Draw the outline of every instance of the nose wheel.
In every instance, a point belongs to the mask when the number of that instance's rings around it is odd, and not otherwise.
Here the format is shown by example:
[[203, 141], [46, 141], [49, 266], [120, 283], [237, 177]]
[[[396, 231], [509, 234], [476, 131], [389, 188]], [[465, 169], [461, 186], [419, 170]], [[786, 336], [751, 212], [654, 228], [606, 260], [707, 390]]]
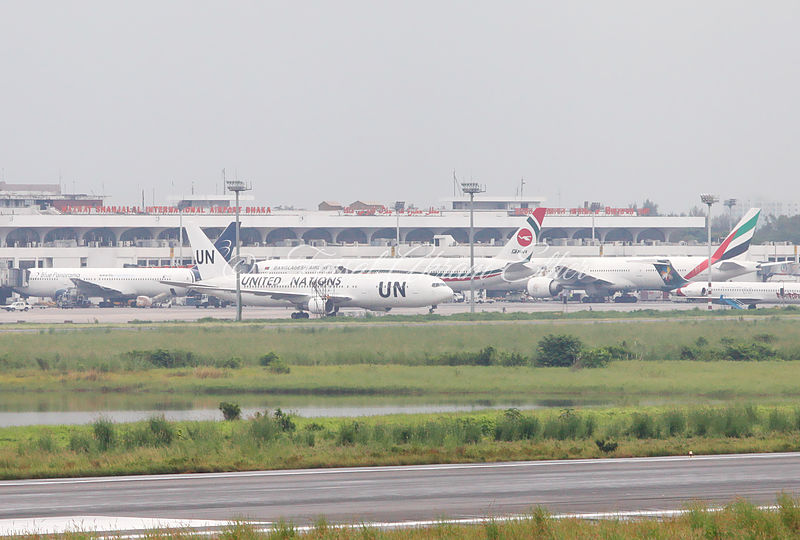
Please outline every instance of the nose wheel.
[[429, 309], [429, 314], [433, 314], [435, 309], [439, 306], [436, 305], [432, 305]]

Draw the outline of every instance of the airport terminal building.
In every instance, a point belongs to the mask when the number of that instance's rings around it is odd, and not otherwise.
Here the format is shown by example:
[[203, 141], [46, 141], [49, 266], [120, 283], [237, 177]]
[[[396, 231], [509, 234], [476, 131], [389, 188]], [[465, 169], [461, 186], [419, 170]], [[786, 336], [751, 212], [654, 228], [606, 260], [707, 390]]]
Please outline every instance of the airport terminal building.
[[[161, 266], [191, 264], [191, 253], [180, 229], [184, 222], [196, 222], [213, 238], [234, 219], [233, 195], [196, 195], [174, 198], [165, 206], [122, 206], [105, 204], [103, 197], [62, 194], [58, 186], [0, 184], [0, 256], [4, 268]], [[360, 200], [347, 205], [324, 200], [316, 210], [279, 209], [257, 204], [247, 195], [240, 200], [242, 252], [257, 258], [316, 257], [350, 256], [354, 257], [403, 256], [464, 256], [468, 254], [469, 224], [469, 202], [464, 196], [447, 199], [437, 208], [415, 208], [398, 202], [390, 205]], [[543, 254], [569, 252], [574, 255], [658, 255], [705, 254], [705, 244], [679, 242], [690, 231], [703, 231], [705, 217], [651, 216], [644, 211], [630, 208], [614, 208], [588, 204], [578, 208], [549, 208], [542, 232]], [[545, 202], [539, 197], [503, 197], [478, 195], [475, 200], [475, 239], [477, 256], [494, 256], [529, 214]], [[791, 247], [773, 248], [775, 256], [791, 257]]]

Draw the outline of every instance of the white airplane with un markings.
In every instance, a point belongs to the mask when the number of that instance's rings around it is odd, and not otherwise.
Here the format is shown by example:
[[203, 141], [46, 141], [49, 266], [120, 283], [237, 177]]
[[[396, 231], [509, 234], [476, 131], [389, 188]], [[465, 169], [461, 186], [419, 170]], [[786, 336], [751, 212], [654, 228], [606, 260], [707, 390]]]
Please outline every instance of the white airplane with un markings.
[[[308, 318], [308, 312], [320, 315], [335, 315], [343, 306], [375, 310], [388, 311], [393, 308], [410, 307], [429, 307], [433, 310], [438, 304], [453, 300], [453, 291], [441, 279], [423, 274], [395, 274], [383, 272], [366, 274], [350, 273], [325, 273], [321, 274], [305, 273], [249, 273], [240, 275], [240, 287], [243, 305], [266, 306], [294, 305], [298, 311], [292, 314], [292, 318]], [[195, 282], [164, 281], [166, 285], [184, 288], [230, 300], [236, 300], [236, 276], [228, 263], [196, 224], [188, 223], [186, 228], [201, 279]]]

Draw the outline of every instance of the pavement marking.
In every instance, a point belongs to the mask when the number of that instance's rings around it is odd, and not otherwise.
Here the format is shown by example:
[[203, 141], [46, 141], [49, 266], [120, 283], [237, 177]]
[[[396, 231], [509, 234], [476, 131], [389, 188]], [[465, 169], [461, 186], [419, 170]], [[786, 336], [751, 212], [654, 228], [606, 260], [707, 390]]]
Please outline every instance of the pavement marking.
[[[142, 532], [155, 530], [174, 529], [190, 530], [194, 535], [209, 536], [218, 533], [222, 529], [236, 522], [231, 520], [212, 520], [133, 517], [97, 516], [87, 516], [46, 517], [19, 519], [0, 519], [0, 535], [9, 536], [39, 534], [60, 534], [72, 532], [114, 533], [109, 536], [116, 538], [143, 538], [151, 536]], [[475, 525], [493, 522], [503, 523], [529, 519], [528, 513], [500, 516], [488, 516], [468, 518], [382, 522], [363, 522], [356, 524], [329, 524], [331, 528], [338, 529], [371, 527], [381, 529], [421, 528], [445, 524], [454, 525]], [[652, 510], [553, 514], [549, 518], [556, 519], [607, 520], [611, 519], [628, 521], [642, 519], [661, 519], [678, 517], [692, 511], [687, 509]], [[258, 531], [266, 532], [272, 530], [273, 522], [242, 520]], [[315, 530], [315, 526], [295, 526], [294, 530], [302, 534]], [[775, 511], [779, 508], [774, 505], [756, 507], [761, 510]], [[706, 509], [710, 512], [722, 511], [719, 506]], [[120, 531], [129, 531], [128, 534], [119, 534]]]
[[800, 458], [800, 452], [783, 452], [777, 453], [733, 454], [713, 455], [677, 456], [626, 458], [589, 459], [486, 463], [444, 464], [318, 469], [252, 471], [218, 473], [177, 474], [107, 477], [75, 478], [57, 478], [38, 480], [24, 480], [0, 482], [0, 487], [18, 487], [47, 485], [144, 482], [180, 480], [195, 480], [292, 476], [307, 476], [360, 473], [409, 472], [514, 468], [575, 465], [613, 465], [647, 463], [748, 460], [763, 460], [787, 458]]
[[[0, 536], [42, 534], [60, 534], [70, 532], [102, 532], [125, 531], [144, 531], [158, 529], [194, 529], [219, 528], [229, 525], [231, 521], [187, 519], [99, 516], [85, 515], [81, 516], [53, 517], [43, 517], [19, 519], [0, 519]], [[272, 524], [269, 522], [253, 523], [259, 527]]]

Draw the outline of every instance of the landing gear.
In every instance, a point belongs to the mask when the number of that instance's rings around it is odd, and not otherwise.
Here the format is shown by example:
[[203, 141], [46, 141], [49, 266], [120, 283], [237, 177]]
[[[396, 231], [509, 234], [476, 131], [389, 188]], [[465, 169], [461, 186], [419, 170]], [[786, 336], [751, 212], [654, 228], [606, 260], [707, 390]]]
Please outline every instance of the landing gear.
[[291, 315], [291, 319], [308, 319], [310, 315], [306, 312], [301, 312], [303, 311], [299, 312], [292, 312]]
[[429, 314], [433, 314], [435, 309], [439, 306], [436, 305], [432, 305], [429, 309]]

